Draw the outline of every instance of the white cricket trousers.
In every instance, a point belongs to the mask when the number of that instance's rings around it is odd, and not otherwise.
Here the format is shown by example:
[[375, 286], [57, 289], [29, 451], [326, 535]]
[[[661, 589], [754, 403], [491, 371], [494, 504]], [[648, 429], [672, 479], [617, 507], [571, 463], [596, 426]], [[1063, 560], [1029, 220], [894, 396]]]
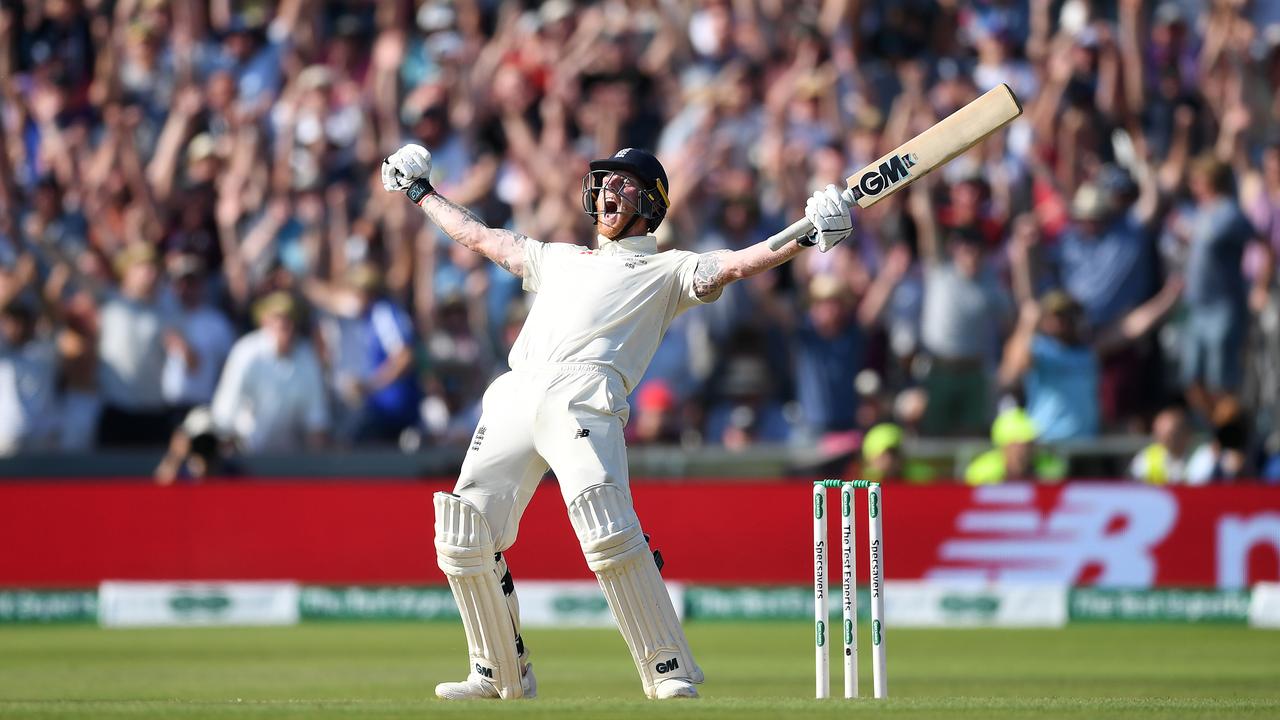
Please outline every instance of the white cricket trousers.
[[473, 503], [485, 517], [494, 536], [495, 550], [502, 553], [515, 542], [521, 517], [548, 467], [554, 470], [566, 505], [589, 487], [605, 484], [618, 486], [630, 497], [627, 461], [623, 429], [629, 414], [626, 391], [619, 375], [611, 369], [600, 365], [561, 363], [511, 371], [498, 377], [484, 393], [481, 417], [469, 447], [454, 492]]

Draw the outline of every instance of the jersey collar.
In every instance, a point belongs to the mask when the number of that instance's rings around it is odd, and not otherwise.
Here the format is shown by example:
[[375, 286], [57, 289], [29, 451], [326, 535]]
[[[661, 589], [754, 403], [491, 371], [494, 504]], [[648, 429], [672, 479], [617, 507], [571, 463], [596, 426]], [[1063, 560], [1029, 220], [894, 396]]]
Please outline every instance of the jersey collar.
[[656, 254], [658, 249], [656, 236], [646, 235], [625, 237], [611, 240], [601, 235], [597, 236], [598, 252], [602, 254], [618, 254], [626, 252], [644, 254]]

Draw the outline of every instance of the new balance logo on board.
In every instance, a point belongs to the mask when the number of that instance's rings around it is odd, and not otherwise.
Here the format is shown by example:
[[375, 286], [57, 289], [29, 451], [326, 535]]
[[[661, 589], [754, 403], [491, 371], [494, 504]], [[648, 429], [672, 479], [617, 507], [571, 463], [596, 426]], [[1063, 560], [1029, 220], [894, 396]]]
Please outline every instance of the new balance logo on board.
[[590, 429], [580, 428], [576, 432], [573, 439], [578, 439], [585, 438], [590, 436]]

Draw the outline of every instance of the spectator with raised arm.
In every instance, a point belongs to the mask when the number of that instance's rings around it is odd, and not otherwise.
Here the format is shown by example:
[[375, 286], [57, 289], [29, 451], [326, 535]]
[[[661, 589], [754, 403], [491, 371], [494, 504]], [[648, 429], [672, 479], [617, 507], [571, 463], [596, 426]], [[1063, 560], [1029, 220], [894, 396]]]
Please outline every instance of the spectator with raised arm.
[[929, 355], [929, 370], [924, 382], [929, 398], [924, 425], [925, 433], [978, 435], [987, 424], [992, 404], [991, 389], [988, 384], [990, 361], [1011, 308], [1010, 300], [988, 266], [982, 237], [971, 230], [953, 230], [943, 236], [934, 212], [928, 184], [911, 189], [911, 213], [918, 229], [921, 257], [924, 268], [924, 290], [921, 323], [922, 348]]
[[1044, 442], [1095, 437], [1099, 433], [1100, 360], [1148, 334], [1174, 307], [1182, 290], [1182, 280], [1175, 277], [1154, 297], [1107, 326], [1091, 331], [1085, 320], [1085, 309], [1064, 291], [1051, 291], [1039, 301], [1024, 303], [1018, 325], [1007, 343], [998, 378], [1007, 387], [1022, 382], [1025, 387], [1028, 415], [1038, 430], [1038, 438]]
[[338, 378], [338, 394], [357, 413], [352, 435], [356, 442], [395, 442], [406, 428], [416, 428], [420, 421], [419, 405], [423, 397], [415, 373], [415, 355], [416, 335], [409, 314], [387, 295], [381, 273], [367, 263], [351, 267], [343, 285], [337, 287], [313, 281], [305, 287], [307, 295], [317, 307], [354, 322], [344, 326], [356, 335], [355, 344], [361, 355], [356, 373]]

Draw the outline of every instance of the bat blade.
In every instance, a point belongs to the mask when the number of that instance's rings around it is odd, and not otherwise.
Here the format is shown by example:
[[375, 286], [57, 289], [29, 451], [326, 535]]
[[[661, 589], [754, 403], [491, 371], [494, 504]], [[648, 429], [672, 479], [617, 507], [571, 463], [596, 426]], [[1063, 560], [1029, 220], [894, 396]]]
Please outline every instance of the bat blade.
[[[1008, 85], [1000, 84], [878, 160], [848, 177], [845, 198], [865, 209], [897, 192], [963, 153], [1022, 114], [1022, 106]], [[812, 230], [812, 225], [804, 218], [767, 240], [771, 249], [775, 251]]]

